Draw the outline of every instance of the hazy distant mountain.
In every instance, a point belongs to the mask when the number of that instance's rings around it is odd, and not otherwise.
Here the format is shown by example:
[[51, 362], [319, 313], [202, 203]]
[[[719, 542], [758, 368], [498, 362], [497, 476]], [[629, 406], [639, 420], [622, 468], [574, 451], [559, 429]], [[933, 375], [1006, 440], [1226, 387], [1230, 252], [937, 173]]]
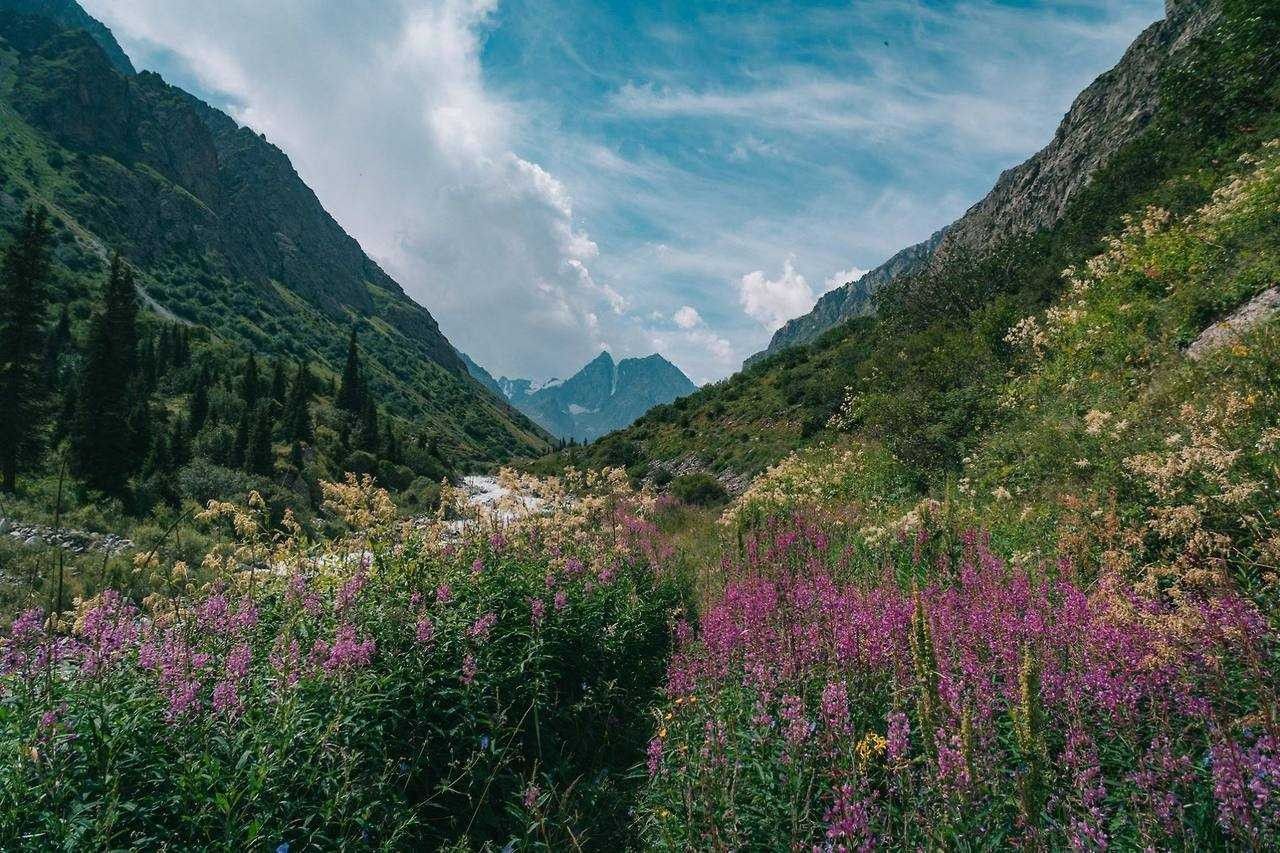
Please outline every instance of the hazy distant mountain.
[[603, 353], [568, 380], [552, 379], [538, 384], [529, 379], [495, 378], [465, 355], [464, 360], [473, 376], [487, 387], [501, 394], [516, 407], [554, 435], [562, 438], [588, 441], [629, 425], [654, 406], [670, 402], [696, 390], [696, 385], [675, 366], [658, 354], [642, 358], [625, 359], [616, 363], [608, 352]]

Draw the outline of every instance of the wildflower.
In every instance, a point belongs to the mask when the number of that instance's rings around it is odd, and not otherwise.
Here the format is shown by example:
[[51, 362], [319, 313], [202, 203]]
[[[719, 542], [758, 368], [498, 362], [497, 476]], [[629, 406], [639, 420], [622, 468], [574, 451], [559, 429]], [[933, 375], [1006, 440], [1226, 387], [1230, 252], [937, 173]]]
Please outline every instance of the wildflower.
[[560, 611], [564, 610], [568, 602], [567, 595], [562, 589], [556, 592], [553, 601], [555, 611]]
[[837, 734], [848, 732], [849, 725], [849, 703], [846, 685], [842, 682], [829, 682], [824, 689], [821, 698], [821, 712], [824, 722], [828, 729]]
[[664, 754], [664, 746], [662, 738], [654, 738], [649, 741], [647, 749], [647, 768], [650, 776], [656, 775], [662, 767]]
[[433, 622], [429, 619], [423, 616], [416, 624], [415, 629], [415, 638], [418, 643], [424, 645], [430, 645], [434, 639], [435, 629]]
[[471, 569], [472, 576], [478, 576], [484, 572], [485, 568], [485, 564], [482, 558], [476, 558], [472, 564]]
[[350, 607], [367, 583], [367, 577], [363, 567], [351, 576], [342, 586], [339, 590], [335, 604], [335, 611], [341, 613]]
[[538, 786], [531, 784], [525, 791], [522, 798], [522, 802], [525, 808], [532, 811], [537, 805], [541, 793]]
[[484, 641], [488, 636], [491, 630], [497, 622], [497, 617], [495, 613], [491, 612], [487, 612], [477, 619], [467, 630], [468, 637], [474, 640]]
[[462, 684], [469, 686], [474, 683], [477, 672], [477, 664], [474, 655], [469, 653], [464, 656], [461, 672], [461, 680]]
[[216, 712], [229, 716], [233, 716], [239, 712], [242, 706], [242, 701], [235, 681], [228, 679], [219, 682], [215, 685], [212, 695], [212, 706]]
[[248, 643], [239, 643], [229, 654], [226, 663], [226, 675], [232, 679], [243, 679], [248, 673], [252, 658], [252, 650]]
[[354, 625], [349, 622], [344, 622], [336, 629], [334, 643], [329, 647], [327, 655], [322, 664], [325, 671], [331, 674], [369, 665], [376, 648], [376, 642], [371, 636], [361, 640]]
[[534, 628], [540, 627], [545, 617], [546, 611], [546, 606], [545, 601], [541, 598], [535, 598], [530, 601], [531, 613], [531, 623]]
[[441, 584], [436, 591], [436, 600], [437, 604], [447, 604], [451, 602], [453, 598], [450, 585], [446, 584]]
[[893, 711], [888, 716], [888, 732], [886, 740], [886, 755], [889, 761], [895, 763], [903, 759], [907, 754], [910, 744], [910, 724], [906, 714], [900, 711]]

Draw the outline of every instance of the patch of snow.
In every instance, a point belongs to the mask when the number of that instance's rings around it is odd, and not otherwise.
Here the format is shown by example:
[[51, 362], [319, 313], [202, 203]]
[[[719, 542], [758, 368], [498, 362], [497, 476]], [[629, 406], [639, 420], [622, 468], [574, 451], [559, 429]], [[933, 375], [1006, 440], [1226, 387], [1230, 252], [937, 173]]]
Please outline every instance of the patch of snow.
[[571, 403], [568, 407], [570, 414], [577, 416], [585, 414], [594, 414], [599, 412], [599, 409], [588, 409], [575, 403]]
[[557, 378], [552, 378], [542, 383], [536, 382], [531, 382], [529, 389], [529, 393], [531, 394], [541, 390], [557, 387], [564, 384], [564, 380]]

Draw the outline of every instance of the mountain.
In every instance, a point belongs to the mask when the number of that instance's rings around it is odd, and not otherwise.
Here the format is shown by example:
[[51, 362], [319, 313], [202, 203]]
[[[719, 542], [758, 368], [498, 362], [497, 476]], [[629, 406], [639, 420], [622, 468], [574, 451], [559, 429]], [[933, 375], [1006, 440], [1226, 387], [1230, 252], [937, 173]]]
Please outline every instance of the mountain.
[[996, 243], [1051, 227], [1062, 220], [1071, 202], [1110, 160], [1149, 126], [1158, 108], [1161, 75], [1194, 39], [1216, 20], [1216, 5], [1190, 0], [1166, 0], [1166, 17], [1141, 34], [1114, 68], [1101, 76], [1077, 97], [1048, 145], [1025, 162], [1003, 173], [987, 196], [972, 207], [960, 219], [923, 242], [907, 248], [859, 280], [826, 293], [808, 314], [790, 321], [775, 333], [766, 351], [748, 360], [748, 364], [792, 346], [813, 341], [830, 328], [873, 311], [872, 297], [877, 290], [897, 278], [916, 275], [949, 254], [979, 252]]
[[477, 383], [428, 310], [412, 300], [330, 216], [281, 150], [225, 114], [150, 72], [136, 73], [108, 30], [69, 0], [0, 0], [0, 238], [7, 238], [29, 202], [49, 208], [57, 231], [56, 279], [63, 302], [90, 298], [102, 277], [105, 258], [117, 250], [137, 269], [145, 302], [162, 316], [206, 327], [225, 340], [262, 354], [304, 360], [336, 371], [342, 369], [349, 329], [358, 328], [371, 391], [390, 412], [417, 425], [458, 461], [494, 461], [545, 449], [548, 439], [532, 422]]
[[[922, 482], [956, 480], [965, 461], [997, 425], [1034, 415], [1012, 406], [1003, 383], [1022, 366], [1009, 335], [1052, 308], [1051, 321], [1072, 316], [1073, 269], [1087, 270], [1156, 207], [1176, 222], [1191, 219], [1218, 194], [1228, 196], [1238, 173], [1280, 135], [1280, 1], [1190, 0], [1170, 6], [1168, 19], [1143, 34], [1118, 68], [1088, 89], [1051, 145], [1028, 166], [1006, 174], [991, 197], [939, 237], [931, 251], [909, 252], [904, 261], [915, 270], [877, 285], [874, 312], [860, 311], [814, 338], [759, 359], [740, 373], [646, 414], [631, 426], [570, 455], [572, 464], [647, 463], [649, 474], [706, 472], [736, 491], [790, 454], [848, 433], [881, 444]], [[1166, 371], [1178, 367], [1181, 351], [1208, 328], [1247, 309], [1250, 300], [1276, 283], [1269, 254], [1265, 263], [1242, 267], [1167, 308], [1178, 320], [1142, 331], [1152, 339], [1133, 362]], [[1134, 284], [1116, 303], [1124, 309], [1173, 292], [1174, 282], [1154, 263], [1142, 271], [1145, 289]], [[1194, 249], [1206, 256], [1229, 249], [1225, 244]], [[1069, 162], [1093, 177], [1071, 178]], [[1188, 276], [1204, 264], [1183, 259]], [[1101, 128], [1128, 138], [1119, 144]], [[1108, 377], [1099, 373], [1086, 381], [1100, 384]]]
[[494, 378], [470, 359], [465, 359], [471, 372], [481, 383], [502, 393], [513, 405], [551, 433], [561, 438], [587, 442], [630, 424], [656, 405], [665, 404], [696, 391], [696, 386], [676, 366], [657, 354], [642, 358], [625, 359], [616, 363], [608, 352], [603, 352], [568, 380], [554, 379], [538, 384], [526, 379]]

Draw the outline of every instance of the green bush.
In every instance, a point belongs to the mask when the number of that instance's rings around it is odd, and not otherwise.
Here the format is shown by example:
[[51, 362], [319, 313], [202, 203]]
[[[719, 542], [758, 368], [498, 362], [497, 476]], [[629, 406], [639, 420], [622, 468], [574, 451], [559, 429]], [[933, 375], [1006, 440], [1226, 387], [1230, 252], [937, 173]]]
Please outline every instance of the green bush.
[[728, 493], [722, 484], [712, 476], [702, 473], [682, 475], [671, 481], [670, 490], [673, 495], [685, 503], [696, 506], [710, 506], [725, 502], [728, 497]]

